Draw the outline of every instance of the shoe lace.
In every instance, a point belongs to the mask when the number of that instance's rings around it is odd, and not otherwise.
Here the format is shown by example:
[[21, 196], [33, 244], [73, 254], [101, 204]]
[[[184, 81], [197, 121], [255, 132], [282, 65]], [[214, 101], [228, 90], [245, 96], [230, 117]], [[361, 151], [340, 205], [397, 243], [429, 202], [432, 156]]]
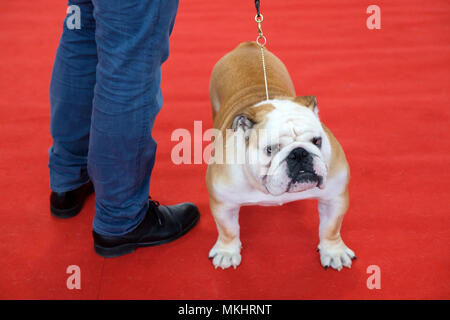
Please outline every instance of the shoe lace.
[[149, 202], [153, 203], [156, 207], [160, 206], [160, 203], [156, 200], [152, 199], [151, 195], [150, 197], [149, 195]]
[[163, 226], [163, 219], [159, 210], [155, 209], [160, 206], [160, 203], [156, 200], [152, 199], [150, 195], [149, 197], [149, 204], [151, 204], [155, 207], [153, 211], [156, 215], [158, 222], [159, 225], [162, 226]]

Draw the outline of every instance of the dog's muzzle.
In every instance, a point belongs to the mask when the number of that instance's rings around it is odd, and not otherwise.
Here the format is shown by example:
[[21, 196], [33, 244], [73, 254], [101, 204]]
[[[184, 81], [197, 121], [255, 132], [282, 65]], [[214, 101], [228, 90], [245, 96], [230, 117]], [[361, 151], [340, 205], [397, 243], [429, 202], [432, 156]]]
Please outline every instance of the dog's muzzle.
[[287, 174], [291, 181], [290, 185], [295, 184], [299, 184], [308, 183], [315, 184], [320, 187], [323, 182], [323, 177], [317, 174], [314, 167], [314, 157], [318, 157], [301, 147], [299, 147], [292, 150], [289, 154], [286, 159], [287, 167]]

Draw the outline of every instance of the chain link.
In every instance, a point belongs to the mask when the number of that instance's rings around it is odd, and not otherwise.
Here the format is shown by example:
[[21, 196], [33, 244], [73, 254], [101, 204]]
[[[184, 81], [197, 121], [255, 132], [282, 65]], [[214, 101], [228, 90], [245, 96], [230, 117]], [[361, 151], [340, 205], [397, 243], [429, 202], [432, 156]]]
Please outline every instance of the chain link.
[[[263, 20], [263, 15], [257, 9], [257, 15], [255, 16], [255, 20], [258, 26], [258, 36], [256, 40], [256, 42], [260, 48], [261, 50], [261, 57], [264, 76], [265, 88], [266, 96], [266, 100], [270, 100], [269, 99], [267, 76], [264, 53], [264, 48], [267, 42], [267, 40], [263, 33], [261, 24]], [[259, 6], [256, 8], [259, 9]]]

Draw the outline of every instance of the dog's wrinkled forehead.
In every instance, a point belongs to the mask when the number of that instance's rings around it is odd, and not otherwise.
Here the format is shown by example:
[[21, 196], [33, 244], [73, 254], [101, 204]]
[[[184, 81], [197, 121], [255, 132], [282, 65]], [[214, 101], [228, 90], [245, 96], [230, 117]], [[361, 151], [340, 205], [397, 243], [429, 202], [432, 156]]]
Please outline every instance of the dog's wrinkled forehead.
[[267, 134], [273, 138], [277, 137], [282, 140], [287, 144], [296, 140], [300, 140], [304, 137], [306, 139], [310, 139], [312, 136], [319, 135], [321, 131], [321, 124], [316, 114], [310, 109], [290, 100], [275, 100], [265, 101], [254, 106], [257, 107], [262, 104], [270, 103], [275, 108], [267, 114], [267, 120], [264, 128], [267, 132]]

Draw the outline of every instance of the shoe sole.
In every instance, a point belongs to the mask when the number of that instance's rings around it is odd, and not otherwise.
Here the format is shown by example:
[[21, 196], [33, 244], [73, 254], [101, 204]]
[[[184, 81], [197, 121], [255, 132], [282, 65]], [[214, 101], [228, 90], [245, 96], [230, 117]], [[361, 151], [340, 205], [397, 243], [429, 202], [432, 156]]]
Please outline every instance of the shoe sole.
[[71, 218], [77, 215], [82, 209], [84, 205], [85, 201], [88, 196], [94, 192], [94, 189], [92, 185], [86, 192], [86, 194], [82, 202], [80, 203], [76, 206], [71, 208], [65, 209], [58, 209], [54, 207], [50, 204], [50, 209], [51, 215], [57, 218], [66, 219]]
[[141, 247], [148, 247], [162, 245], [176, 240], [184, 235], [192, 229], [198, 222], [200, 218], [199, 212], [197, 210], [198, 216], [192, 221], [190, 225], [180, 233], [170, 238], [158, 241], [149, 242], [143, 243], [131, 243], [109, 248], [107, 247], [103, 247], [94, 243], [94, 249], [97, 254], [105, 258], [112, 258], [121, 256], [132, 253], [137, 249]]

